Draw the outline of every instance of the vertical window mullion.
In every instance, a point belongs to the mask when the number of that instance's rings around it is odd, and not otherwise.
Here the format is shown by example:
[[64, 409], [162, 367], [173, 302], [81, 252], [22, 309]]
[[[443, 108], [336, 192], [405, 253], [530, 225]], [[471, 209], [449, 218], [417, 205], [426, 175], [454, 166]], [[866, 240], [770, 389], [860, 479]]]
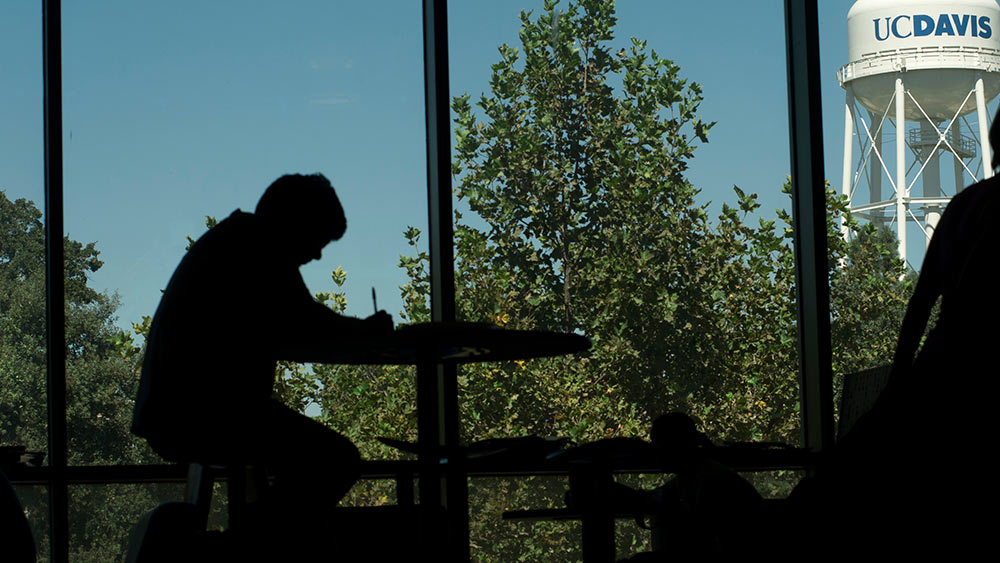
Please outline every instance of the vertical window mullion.
[[804, 446], [814, 450], [824, 450], [833, 444], [832, 356], [826, 224], [825, 185], [824, 177], [817, 4], [816, 0], [785, 0], [787, 70], [788, 88], [794, 240], [795, 245], [802, 428]]
[[62, 107], [61, 60], [61, 0], [42, 0], [43, 35], [45, 204], [46, 276], [46, 324], [48, 438], [49, 450], [48, 455], [50, 470], [49, 488], [51, 560], [58, 563], [68, 561], [68, 486], [66, 476], [68, 462], [66, 408], [66, 371], [64, 289]]
[[[449, 76], [447, 10], [447, 0], [423, 0], [424, 68], [426, 120], [431, 312], [432, 322], [450, 322], [456, 320], [451, 169]], [[424, 412], [418, 406], [418, 430], [420, 442], [425, 445], [430, 441], [437, 447], [458, 447], [460, 436], [457, 390], [457, 367], [453, 364], [418, 367], [418, 405], [434, 405], [435, 412]], [[439, 494], [443, 505], [447, 508], [448, 560], [469, 560], [468, 487], [464, 471], [450, 464], [442, 490], [421, 484], [421, 503], [425, 502], [424, 491], [429, 490]]]

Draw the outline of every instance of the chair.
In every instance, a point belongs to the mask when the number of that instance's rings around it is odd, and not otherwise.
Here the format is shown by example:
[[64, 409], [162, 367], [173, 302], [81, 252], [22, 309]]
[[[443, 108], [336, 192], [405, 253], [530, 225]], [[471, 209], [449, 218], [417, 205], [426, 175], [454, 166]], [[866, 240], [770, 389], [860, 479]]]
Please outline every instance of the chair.
[[0, 558], [15, 563], [35, 563], [36, 559], [35, 544], [31, 530], [19, 499], [3, 471], [0, 471], [0, 532], [3, 536], [3, 541], [0, 547]]
[[241, 529], [246, 523], [248, 503], [261, 499], [269, 485], [267, 474], [263, 467], [243, 464], [225, 465], [214, 465], [192, 462], [189, 466], [185, 495], [185, 501], [197, 508], [198, 521], [201, 529], [207, 529], [214, 482], [221, 477], [225, 477], [227, 484], [227, 505], [228, 529]]
[[184, 502], [172, 501], [162, 503], [141, 517], [130, 537], [126, 563], [154, 563], [179, 560], [181, 558], [199, 560], [198, 556], [207, 556], [206, 550], [223, 541], [222, 537], [213, 537], [207, 530], [214, 484], [217, 479], [224, 476], [227, 482], [228, 531], [242, 530], [246, 525], [248, 503], [260, 499], [268, 485], [268, 480], [263, 467], [242, 464], [218, 465], [190, 461], [189, 465]]
[[843, 438], [863, 415], [869, 412], [888, 383], [892, 365], [887, 364], [848, 374], [844, 376], [840, 405], [840, 412], [837, 430], [837, 437], [838, 441]]

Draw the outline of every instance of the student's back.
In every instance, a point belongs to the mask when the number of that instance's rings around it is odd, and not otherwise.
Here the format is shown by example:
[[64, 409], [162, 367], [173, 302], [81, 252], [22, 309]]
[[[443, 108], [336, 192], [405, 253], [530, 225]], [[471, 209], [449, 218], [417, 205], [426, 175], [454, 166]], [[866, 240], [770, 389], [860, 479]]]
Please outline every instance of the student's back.
[[237, 210], [195, 242], [182, 260], [165, 289], [151, 326], [133, 424], [133, 432], [157, 442], [165, 431], [177, 439], [191, 427], [203, 427], [206, 421], [236, 419], [270, 397], [280, 340], [287, 330], [283, 325], [298, 308], [311, 305], [312, 300], [295, 266], [273, 258], [280, 253], [257, 217]]

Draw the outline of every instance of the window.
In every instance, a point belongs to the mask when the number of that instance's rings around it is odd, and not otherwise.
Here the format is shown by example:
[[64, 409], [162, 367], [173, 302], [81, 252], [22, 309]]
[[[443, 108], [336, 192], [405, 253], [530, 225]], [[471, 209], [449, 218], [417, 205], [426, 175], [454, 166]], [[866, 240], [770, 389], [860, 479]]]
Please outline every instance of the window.
[[[797, 439], [796, 318], [789, 242], [774, 209], [788, 208], [781, 189], [787, 171], [781, 15], [778, 3], [721, 23], [733, 36], [750, 37], [764, 64], [740, 62], [744, 52], [699, 47], [698, 24], [712, 16], [698, 7], [620, 6], [611, 59], [624, 46], [624, 65], [650, 72], [607, 78], [608, 99], [625, 100], [594, 123], [579, 122], [588, 113], [539, 100], [523, 99], [526, 120], [505, 125], [529, 127], [538, 151], [511, 144], [509, 154], [530, 160], [495, 169], [471, 143], [490, 134], [471, 123], [489, 124], [488, 112], [474, 107], [498, 61], [499, 90], [514, 88], [521, 61], [506, 65], [496, 46], [519, 43], [517, 14], [502, 5], [453, 3], [450, 10], [452, 95], [470, 94], [468, 113], [458, 103], [453, 155], [457, 165], [456, 278], [459, 318], [513, 327], [575, 331], [595, 338], [590, 357], [483, 366], [464, 370], [459, 381], [465, 440], [524, 433], [568, 435], [581, 441], [616, 435], [642, 436], [654, 414], [667, 410], [689, 411], [715, 439]], [[67, 7], [62, 19], [62, 109], [65, 189], [65, 234], [74, 242], [67, 253], [67, 401], [70, 472], [52, 472], [54, 485], [64, 486], [90, 464], [103, 485], [73, 485], [71, 497], [101, 504], [114, 497], [141, 512], [163, 493], [155, 487], [122, 488], [113, 466], [157, 463], [155, 456], [125, 432], [141, 343], [141, 329], [187, 242], [207, 229], [206, 216], [222, 219], [237, 207], [249, 210], [268, 182], [286, 171], [324, 171], [338, 188], [352, 226], [324, 263], [304, 270], [307, 283], [349, 314], [366, 316], [370, 285], [377, 288], [379, 306], [414, 321], [426, 319], [426, 275], [425, 165], [419, 5], [386, 14], [372, 6], [300, 2], [237, 12], [213, 5]], [[18, 119], [1, 133], [4, 193], [41, 201], [41, 142], [39, 62], [37, 14], [28, 9], [5, 18], [1, 60], [12, 60], [15, 87], [0, 93], [0, 105]], [[361, 420], [369, 452], [389, 455], [369, 438], [413, 423], [412, 398], [399, 395], [411, 374], [386, 370], [331, 371], [326, 381], [382, 381], [394, 375], [394, 387], [361, 389], [386, 401], [388, 419]], [[309, 366], [289, 366], [295, 377], [285, 396], [327, 420], [347, 420], [356, 411], [329, 408], [344, 401]], [[530, 45], [519, 54], [573, 46], [575, 16], [567, 3], [550, 9], [532, 5]], [[665, 143], [648, 92], [657, 88], [681, 125]], [[733, 74], [756, 86], [754, 107], [725, 90]], [[84, 529], [75, 530], [73, 560], [91, 558]], [[534, 183], [498, 182], [494, 171], [525, 173]], [[625, 130], [620, 144], [610, 149], [591, 140]], [[497, 187], [522, 189], [522, 199], [503, 199]], [[53, 560], [65, 560], [66, 544], [56, 538]], [[752, 164], [742, 168], [723, 156], [730, 150]], [[680, 66], [652, 66], [652, 51]], [[554, 85], [570, 76], [542, 72]], [[533, 102], [552, 111], [530, 114]], [[659, 72], [663, 83], [642, 83]], [[576, 250], [561, 255], [558, 242]], [[506, 139], [525, 141], [524, 130]], [[741, 25], [752, 16], [759, 27]]]
[[[0, 91], [0, 192], [0, 222], [4, 226], [0, 239], [0, 392], [0, 446], [23, 446], [29, 451], [46, 452], [48, 448], [46, 394], [46, 287], [44, 221], [44, 182], [42, 76], [40, 71], [42, 60], [41, 22], [36, 6], [13, 2], [0, 10], [0, 68], [4, 86]], [[33, 531], [39, 553], [47, 553], [48, 491], [44, 486], [16, 485], [16, 489]]]
[[[623, 436], [647, 438], [653, 418], [668, 412], [686, 412], [714, 441], [800, 442], [800, 426], [795, 284], [790, 208], [784, 30], [781, 3], [730, 5], [724, 15], [704, 4], [618, 3], [613, 14], [573, 2], [538, 2], [515, 7], [501, 3], [453, 3], [449, 9], [457, 203], [455, 272], [460, 319], [494, 323], [513, 328], [577, 332], [590, 336], [595, 346], [586, 358], [564, 358], [465, 367], [460, 382], [464, 437], [471, 440], [532, 434], [569, 437], [578, 443]], [[498, 560], [543, 557], [529, 550], [545, 548], [521, 540], [521, 533], [546, 535], [552, 558], [565, 547], [565, 528], [491, 527], [497, 512], [473, 516], [474, 541]], [[490, 482], [472, 486], [471, 499], [485, 509], [523, 504], [546, 507], [566, 483]], [[796, 475], [758, 477], [762, 490], [787, 492]], [[649, 488], [664, 480], [658, 476], [642, 484]]]

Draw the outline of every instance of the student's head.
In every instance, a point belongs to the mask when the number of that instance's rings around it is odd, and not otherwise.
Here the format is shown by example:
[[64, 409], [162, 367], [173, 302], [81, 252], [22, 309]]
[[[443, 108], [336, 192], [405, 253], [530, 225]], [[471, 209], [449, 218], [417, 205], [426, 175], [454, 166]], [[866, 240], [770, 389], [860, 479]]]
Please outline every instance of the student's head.
[[256, 206], [255, 215], [265, 219], [277, 230], [282, 242], [290, 246], [288, 250], [300, 264], [320, 257], [321, 250], [331, 241], [341, 239], [346, 229], [346, 220], [343, 209], [334, 189], [327, 178], [318, 173], [309, 175], [293, 174], [283, 176], [274, 181], [267, 189]]

